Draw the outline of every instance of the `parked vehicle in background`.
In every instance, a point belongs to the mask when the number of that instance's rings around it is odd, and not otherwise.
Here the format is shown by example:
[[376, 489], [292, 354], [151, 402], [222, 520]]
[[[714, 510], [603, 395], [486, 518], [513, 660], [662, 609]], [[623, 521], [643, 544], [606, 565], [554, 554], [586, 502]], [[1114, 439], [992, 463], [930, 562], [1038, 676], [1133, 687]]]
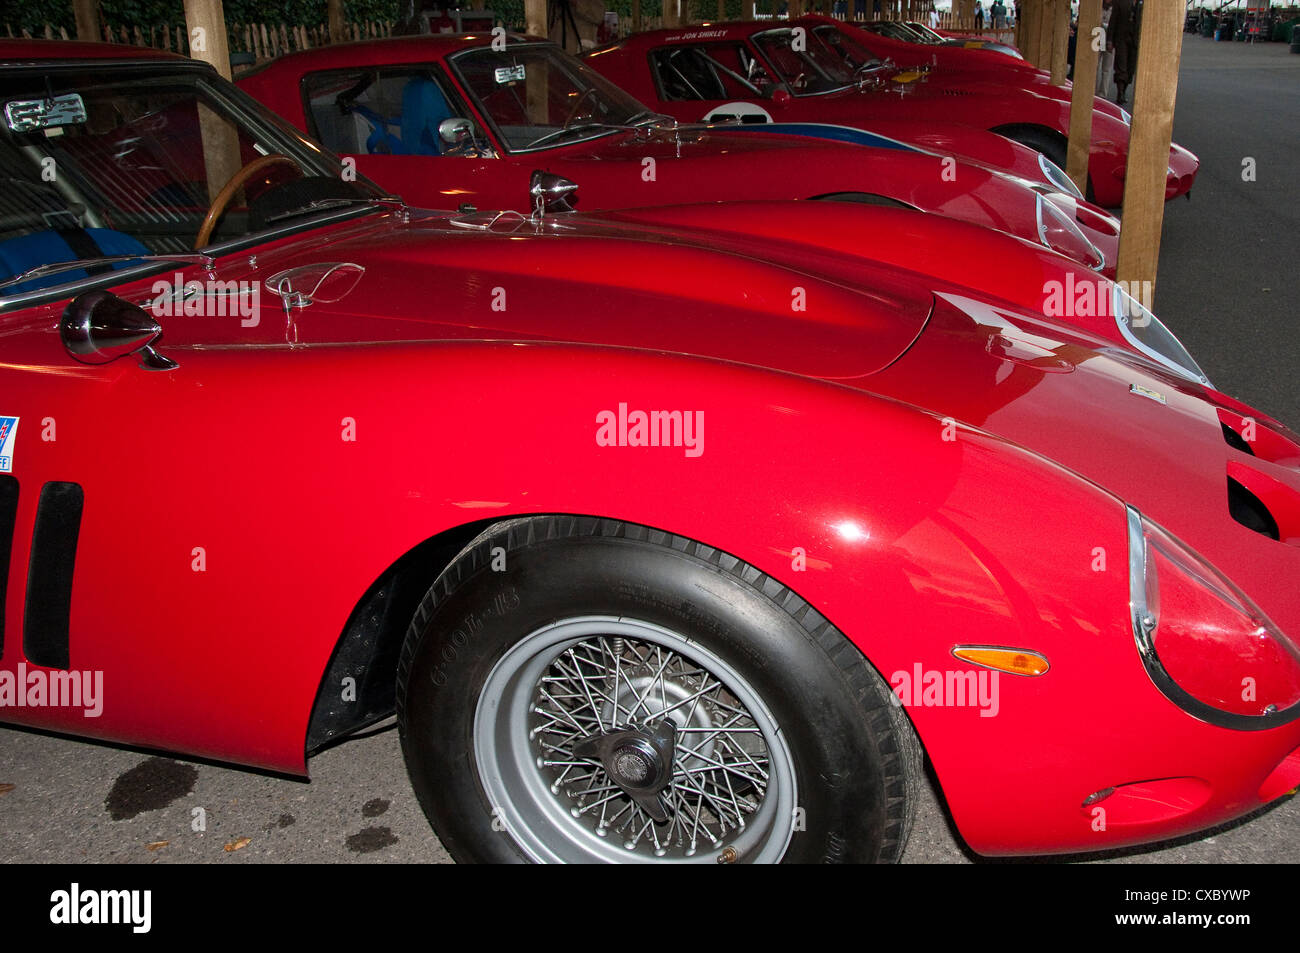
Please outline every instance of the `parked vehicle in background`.
[[[1058, 167], [1064, 167], [1069, 125], [1069, 102], [1051, 94], [1017, 86], [930, 82], [921, 71], [899, 74], [884, 67], [868, 45], [871, 35], [825, 17], [806, 17], [778, 25], [762, 22], [708, 24], [707, 28], [661, 30], [638, 34], [584, 55], [587, 61], [609, 79], [655, 109], [685, 121], [716, 121], [724, 117], [760, 122], [809, 122], [868, 128], [880, 120], [959, 123], [1005, 136], [1038, 151]], [[1129, 134], [1127, 121], [1095, 108], [1088, 171], [1088, 196], [1100, 206], [1117, 207], [1122, 200]], [[1166, 198], [1187, 193], [1193, 183], [1200, 162], [1193, 154], [1174, 143], [1170, 150]]]
[[[804, 127], [773, 127], [786, 135], [750, 134], [725, 128], [684, 128], [623, 92], [586, 64], [549, 43], [521, 37], [497, 45], [490, 35], [442, 36], [434, 35], [346, 44], [286, 55], [239, 79], [241, 87], [305, 132], [352, 160], [358, 170], [416, 207], [531, 210], [530, 185], [536, 171], [562, 177], [578, 186], [566, 202], [584, 211], [705, 201], [777, 199], [828, 199], [889, 204], [940, 214], [998, 229], [1058, 251], [1113, 276], [1118, 246], [1119, 220], [1045, 180], [1045, 167], [1030, 159], [1035, 182], [899, 142], [845, 130], [819, 130], [823, 142], [810, 137]], [[843, 131], [865, 145], [833, 141]]]

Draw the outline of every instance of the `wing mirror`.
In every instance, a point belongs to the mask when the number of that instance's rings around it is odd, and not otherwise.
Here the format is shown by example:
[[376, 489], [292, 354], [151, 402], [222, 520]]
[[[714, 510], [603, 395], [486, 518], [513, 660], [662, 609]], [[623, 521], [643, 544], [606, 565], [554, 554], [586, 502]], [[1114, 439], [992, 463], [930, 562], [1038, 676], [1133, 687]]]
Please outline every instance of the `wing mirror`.
[[540, 170], [535, 170], [531, 175], [529, 193], [532, 200], [535, 215], [540, 218], [544, 213], [568, 212], [574, 210], [578, 185], [567, 178]]
[[777, 106], [784, 106], [788, 104], [792, 101], [793, 97], [788, 88], [782, 84], [777, 84], [772, 87], [768, 98]]
[[141, 367], [156, 370], [171, 370], [179, 365], [156, 352], [152, 345], [161, 335], [162, 329], [155, 319], [144, 309], [105, 290], [96, 290], [79, 295], [68, 304], [60, 323], [60, 336], [70, 355], [80, 362], [95, 365], [106, 364], [132, 353], [139, 353]]

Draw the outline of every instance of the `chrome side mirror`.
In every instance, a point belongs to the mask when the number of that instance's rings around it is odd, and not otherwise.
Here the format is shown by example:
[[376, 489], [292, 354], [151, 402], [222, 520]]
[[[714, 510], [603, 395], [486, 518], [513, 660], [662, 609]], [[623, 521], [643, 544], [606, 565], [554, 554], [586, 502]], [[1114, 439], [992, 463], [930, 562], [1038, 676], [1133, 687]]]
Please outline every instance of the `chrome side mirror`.
[[473, 141], [473, 124], [468, 118], [454, 117], [441, 121], [438, 128], [438, 136], [444, 146], [453, 149], [461, 149]]
[[132, 353], [139, 353], [142, 368], [158, 370], [171, 370], [179, 365], [154, 351], [152, 345], [161, 335], [162, 329], [155, 319], [144, 309], [105, 290], [97, 290], [80, 294], [69, 303], [60, 322], [60, 336], [70, 355], [80, 362], [95, 365], [106, 364]]
[[534, 214], [539, 217], [546, 213], [567, 212], [574, 210], [575, 195], [578, 185], [567, 178], [540, 170], [536, 170], [531, 174], [529, 192], [534, 210]]

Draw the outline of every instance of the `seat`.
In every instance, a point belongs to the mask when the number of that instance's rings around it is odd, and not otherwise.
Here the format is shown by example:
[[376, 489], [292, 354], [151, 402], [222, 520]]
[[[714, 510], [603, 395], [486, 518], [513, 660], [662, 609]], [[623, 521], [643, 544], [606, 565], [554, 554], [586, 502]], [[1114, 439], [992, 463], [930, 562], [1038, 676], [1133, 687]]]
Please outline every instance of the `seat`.
[[[148, 248], [128, 234], [105, 228], [68, 229], [37, 231], [0, 242], [0, 280], [6, 280], [43, 265], [103, 256], [152, 254]], [[86, 277], [91, 272], [73, 270], [36, 278], [2, 289], [3, 293], [22, 293]], [[113, 267], [121, 267], [127, 263], [119, 263]]]
[[444, 96], [436, 83], [428, 77], [417, 76], [407, 81], [402, 94], [402, 111], [400, 123], [402, 153], [413, 155], [440, 155], [442, 151], [437, 129], [443, 121], [453, 116]]

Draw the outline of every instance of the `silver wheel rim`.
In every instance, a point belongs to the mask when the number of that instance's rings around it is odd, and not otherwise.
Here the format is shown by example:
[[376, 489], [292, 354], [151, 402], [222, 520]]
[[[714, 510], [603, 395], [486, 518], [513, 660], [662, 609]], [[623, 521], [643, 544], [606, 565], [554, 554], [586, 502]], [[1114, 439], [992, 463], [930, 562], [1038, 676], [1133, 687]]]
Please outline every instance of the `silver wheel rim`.
[[[524, 637], [499, 660], [487, 678], [476, 707], [473, 735], [477, 771], [493, 811], [493, 829], [509, 836], [534, 860], [546, 862], [776, 862], [783, 856], [794, 829], [797, 795], [792, 755], [777, 722], [752, 686], [712, 651], [678, 633], [647, 622], [617, 617], [588, 616], [555, 622]], [[573, 749], [588, 739], [620, 730], [636, 731], [671, 722], [677, 742], [671, 758], [671, 777], [661, 794], [666, 820], [657, 821], [615, 780], [614, 769], [598, 758], [575, 755]]]

